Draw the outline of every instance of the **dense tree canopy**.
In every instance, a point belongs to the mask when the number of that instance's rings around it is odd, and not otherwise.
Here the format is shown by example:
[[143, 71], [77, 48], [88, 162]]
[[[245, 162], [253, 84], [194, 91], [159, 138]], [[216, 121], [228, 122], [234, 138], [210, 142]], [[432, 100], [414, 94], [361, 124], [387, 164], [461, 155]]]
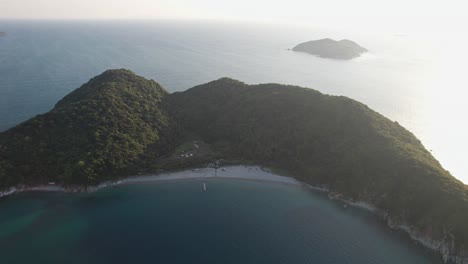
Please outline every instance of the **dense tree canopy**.
[[397, 223], [410, 223], [424, 232], [430, 232], [432, 237], [443, 239], [449, 232], [455, 234], [459, 247], [465, 247], [468, 235], [468, 188], [448, 173], [412, 133], [369, 108], [363, 104], [345, 97], [324, 95], [311, 89], [274, 84], [251, 85], [225, 78], [196, 87], [184, 92], [172, 94], [164, 102], [171, 115], [186, 133], [195, 133], [209, 143], [222, 149], [227, 157], [238, 158], [286, 171], [305, 182], [314, 185], [326, 186], [332, 191], [358, 201], [366, 201], [389, 213]]
[[225, 78], [195, 87], [184, 92], [169, 94], [156, 82], [142, 78], [126, 70], [110, 70], [96, 77], [58, 102], [50, 112], [36, 117], [0, 134], [0, 188], [23, 184], [42, 184], [53, 181], [63, 184], [92, 184], [155, 168], [182, 168], [184, 164], [168, 163], [165, 159], [190, 137], [200, 139], [216, 151], [218, 157], [263, 165], [283, 170], [309, 184], [325, 186], [346, 198], [368, 202], [387, 212], [397, 222], [406, 223], [435, 239], [445, 240], [450, 235], [455, 242], [455, 251], [468, 255], [468, 188], [448, 173], [412, 133], [362, 104], [346, 97], [325, 95], [311, 89], [275, 84], [247, 85], [238, 81]]
[[40, 115], [1, 134], [0, 141], [2, 164], [0, 172], [0, 186], [7, 186], [20, 183], [29, 184], [45, 183], [53, 181], [69, 184], [92, 184], [109, 178], [116, 177], [130, 173], [132, 164], [151, 145], [165, 139], [160, 139], [169, 125], [169, 119], [160, 108], [161, 100], [168, 94], [158, 83], [145, 79], [125, 70], [112, 70], [92, 79], [85, 85], [69, 94], [56, 104], [55, 108], [46, 114]]

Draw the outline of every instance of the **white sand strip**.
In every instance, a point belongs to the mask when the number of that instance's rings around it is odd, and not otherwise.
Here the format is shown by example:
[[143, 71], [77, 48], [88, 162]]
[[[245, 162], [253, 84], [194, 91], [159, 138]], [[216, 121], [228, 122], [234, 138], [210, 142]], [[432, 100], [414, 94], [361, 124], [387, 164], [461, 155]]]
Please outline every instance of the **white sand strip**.
[[15, 193], [32, 191], [53, 192], [80, 192], [84, 191], [93, 192], [103, 188], [124, 184], [137, 183], [170, 181], [196, 179], [223, 178], [271, 182], [294, 185], [301, 185], [303, 184], [293, 178], [273, 174], [267, 170], [257, 166], [249, 166], [238, 165], [234, 166], [226, 166], [218, 168], [215, 173], [215, 168], [206, 168], [192, 169], [166, 173], [140, 176], [134, 176], [115, 181], [104, 182], [96, 186], [85, 187], [83, 186], [68, 187], [57, 185], [41, 185], [29, 187], [13, 187], [0, 193], [0, 197], [11, 195]]

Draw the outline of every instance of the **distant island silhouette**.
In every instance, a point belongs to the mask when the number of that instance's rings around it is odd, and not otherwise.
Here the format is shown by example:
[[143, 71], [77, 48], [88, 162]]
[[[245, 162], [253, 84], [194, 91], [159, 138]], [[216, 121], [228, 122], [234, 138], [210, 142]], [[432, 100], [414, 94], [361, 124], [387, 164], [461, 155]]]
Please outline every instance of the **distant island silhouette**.
[[315, 40], [302, 43], [299, 44], [292, 49], [294, 51], [303, 52], [319, 56], [319, 57], [343, 60], [349, 60], [360, 56], [369, 50], [362, 47], [356, 43], [350, 40], [345, 39], [338, 41], [328, 38], [324, 38], [326, 39]]
[[8, 34], [5, 32], [0, 32], [0, 37], [6, 36]]

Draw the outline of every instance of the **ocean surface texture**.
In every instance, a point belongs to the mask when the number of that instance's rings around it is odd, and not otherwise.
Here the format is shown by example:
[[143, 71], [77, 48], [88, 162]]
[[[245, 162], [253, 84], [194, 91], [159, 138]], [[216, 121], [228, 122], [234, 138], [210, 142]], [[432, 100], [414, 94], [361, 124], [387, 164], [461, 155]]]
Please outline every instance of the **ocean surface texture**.
[[[441, 263], [437, 256], [413, 242], [403, 233], [392, 231], [369, 212], [357, 208], [345, 207], [343, 203], [329, 200], [326, 195], [295, 184], [268, 182], [264, 172], [263, 181], [256, 181], [224, 178], [194, 179], [129, 184], [105, 189], [89, 194], [41, 193], [24, 193], [0, 199], [0, 253], [2, 263], [78, 263], [114, 263], [195, 263], [214, 264], [221, 263], [272, 264], [277, 263], [378, 264], [418, 264]], [[191, 177], [192, 171], [178, 172], [177, 177]], [[246, 170], [237, 168], [235, 173], [250, 173]]]
[[[429, 150], [441, 161], [442, 165], [457, 177], [468, 183], [468, 164], [463, 160], [468, 144], [465, 138], [468, 133], [468, 124], [464, 121], [468, 110], [461, 90], [466, 89], [466, 79], [463, 73], [466, 47], [458, 42], [456, 36], [443, 36], [430, 33], [380, 32], [363, 34], [361, 29], [343, 32], [313, 28], [273, 25], [261, 25], [203, 22], [173, 22], [165, 21], [141, 22], [14, 21], [0, 20], [0, 31], [8, 32], [6, 36], [0, 37], [0, 132], [38, 114], [50, 110], [59, 99], [91, 78], [110, 68], [128, 68], [136, 73], [156, 80], [171, 92], [183, 90], [222, 77], [232, 77], [248, 83], [274, 82], [299, 85], [316, 89], [324, 93], [347, 96], [365, 103], [375, 110], [400, 123], [418, 136]], [[338, 39], [349, 38], [371, 51], [363, 57], [350, 61], [340, 61], [318, 58], [312, 55], [286, 50], [301, 42], [328, 37]]]

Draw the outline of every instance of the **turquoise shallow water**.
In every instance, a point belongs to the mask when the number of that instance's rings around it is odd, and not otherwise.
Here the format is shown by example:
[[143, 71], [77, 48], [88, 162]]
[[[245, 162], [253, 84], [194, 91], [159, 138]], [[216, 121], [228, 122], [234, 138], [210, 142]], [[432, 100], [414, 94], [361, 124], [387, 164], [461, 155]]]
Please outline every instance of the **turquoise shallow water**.
[[[440, 263], [435, 255], [412, 242], [403, 234], [391, 231], [368, 212], [353, 208], [343, 208], [341, 203], [329, 200], [325, 195], [301, 187], [283, 184], [229, 179], [202, 179], [118, 186], [88, 194], [41, 193], [25, 193], [0, 200], [0, 254], [2, 263], [251, 263], [399, 263]], [[202, 182], [207, 182], [208, 191], [202, 192]]]

